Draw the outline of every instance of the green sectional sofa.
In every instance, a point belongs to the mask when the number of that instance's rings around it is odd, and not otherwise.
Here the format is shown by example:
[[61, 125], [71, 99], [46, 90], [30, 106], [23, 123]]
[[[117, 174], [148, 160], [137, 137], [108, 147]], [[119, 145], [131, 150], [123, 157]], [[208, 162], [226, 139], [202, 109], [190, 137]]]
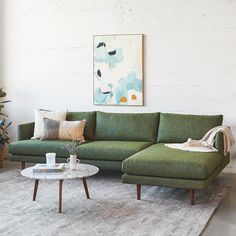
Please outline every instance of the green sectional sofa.
[[[223, 156], [223, 137], [222, 133], [218, 133], [216, 137], [215, 145], [219, 152], [210, 153], [192, 152], [183, 151], [166, 147], [164, 143], [178, 143], [185, 142], [188, 138], [201, 139], [207, 131], [214, 127], [222, 124], [223, 116], [221, 115], [208, 116], [198, 115], [188, 115], [164, 113], [115, 113], [93, 112], [68, 112], [67, 120], [87, 120], [84, 135], [86, 140], [85, 144], [78, 146], [78, 156], [82, 163], [94, 164], [102, 169], [111, 169], [124, 171], [122, 178], [123, 183], [135, 184], [137, 189], [137, 198], [140, 199], [141, 193], [141, 185], [157, 185], [169, 187], [184, 188], [189, 189], [190, 201], [192, 205], [194, 201], [194, 190], [205, 188], [210, 184], [229, 162], [229, 155]], [[32, 140], [34, 127], [34, 123], [18, 125], [18, 141], [10, 143], [9, 148], [9, 160], [14, 161], [21, 162], [24, 169], [27, 162], [32, 163], [45, 162], [45, 153], [50, 152], [56, 152], [57, 156], [57, 162], [65, 162], [68, 154], [61, 146], [69, 141], [52, 140], [48, 141]]]

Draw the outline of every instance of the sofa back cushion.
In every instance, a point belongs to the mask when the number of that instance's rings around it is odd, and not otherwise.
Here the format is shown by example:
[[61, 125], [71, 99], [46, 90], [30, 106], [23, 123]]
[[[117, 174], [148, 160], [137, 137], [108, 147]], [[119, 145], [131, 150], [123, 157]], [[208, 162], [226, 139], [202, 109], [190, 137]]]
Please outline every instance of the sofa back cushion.
[[85, 140], [94, 140], [95, 129], [96, 123], [96, 112], [92, 111], [93, 112], [69, 112], [68, 111], [66, 120], [71, 121], [80, 121], [84, 119], [86, 120], [86, 126], [85, 124], [84, 134]]
[[179, 143], [186, 142], [188, 138], [190, 138], [198, 140], [202, 138], [206, 133], [208, 131], [214, 127], [222, 125], [223, 117], [222, 115], [188, 115], [180, 114], [160, 113], [160, 122], [158, 132], [157, 143]]
[[96, 123], [96, 127], [95, 140], [103, 140], [136, 141], [145, 141], [156, 142], [157, 132], [159, 120], [159, 113], [111, 113], [97, 112]]

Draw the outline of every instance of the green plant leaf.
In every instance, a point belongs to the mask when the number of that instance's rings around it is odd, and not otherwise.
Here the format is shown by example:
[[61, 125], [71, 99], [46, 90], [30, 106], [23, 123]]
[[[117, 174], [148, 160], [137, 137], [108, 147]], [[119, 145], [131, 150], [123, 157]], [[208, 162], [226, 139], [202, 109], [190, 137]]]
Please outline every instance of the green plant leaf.
[[0, 88], [0, 97], [5, 97], [6, 95], [6, 94], [3, 90], [3, 88]]
[[8, 103], [12, 101], [10, 100], [5, 100], [7, 101], [3, 101], [0, 103]]
[[7, 115], [1, 112], [0, 111], [0, 115], [2, 116], [9, 117]]

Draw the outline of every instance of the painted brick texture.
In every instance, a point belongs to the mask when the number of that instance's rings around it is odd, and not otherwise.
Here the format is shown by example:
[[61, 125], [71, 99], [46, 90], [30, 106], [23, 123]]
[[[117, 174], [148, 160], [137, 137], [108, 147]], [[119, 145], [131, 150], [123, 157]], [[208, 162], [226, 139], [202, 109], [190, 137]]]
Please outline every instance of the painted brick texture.
[[[0, 34], [2, 44], [0, 81], [6, 87], [10, 98], [14, 101], [8, 107], [8, 112], [14, 123], [11, 133], [13, 140], [16, 136], [15, 127], [19, 123], [33, 120], [33, 108], [81, 110], [94, 110], [124, 112], [139, 112], [158, 111], [203, 114], [214, 114], [222, 113], [225, 118], [225, 124], [230, 125], [236, 136], [236, 113], [234, 109], [236, 105], [236, 0], [138, 0], [89, 0], [85, 1], [71, 0], [1, 0], [1, 15]], [[93, 105], [93, 85], [92, 40], [94, 34], [112, 34], [116, 33], [145, 33], [145, 107], [109, 107]]]

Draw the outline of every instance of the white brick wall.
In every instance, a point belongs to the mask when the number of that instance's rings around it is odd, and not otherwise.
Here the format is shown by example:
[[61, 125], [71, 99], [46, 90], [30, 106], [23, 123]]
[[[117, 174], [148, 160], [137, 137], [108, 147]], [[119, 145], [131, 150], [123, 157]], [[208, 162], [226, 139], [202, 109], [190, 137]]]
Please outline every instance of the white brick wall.
[[[1, 81], [7, 89], [9, 96], [13, 101], [8, 107], [9, 116], [14, 122], [14, 127], [19, 123], [33, 120], [33, 109], [37, 108], [80, 110], [93, 110], [134, 112], [161, 111], [202, 114], [213, 114], [220, 113], [224, 114], [226, 124], [231, 126], [236, 136], [236, 114], [234, 110], [236, 106], [236, 0], [98, 0], [0, 0], [3, 5], [0, 10], [4, 12], [4, 20], [0, 30], [4, 30], [4, 62], [1, 68]], [[145, 33], [145, 107], [109, 107], [92, 105], [92, 35], [97, 34], [109, 34], [112, 33]], [[12, 137], [15, 138], [16, 132], [12, 128]]]

